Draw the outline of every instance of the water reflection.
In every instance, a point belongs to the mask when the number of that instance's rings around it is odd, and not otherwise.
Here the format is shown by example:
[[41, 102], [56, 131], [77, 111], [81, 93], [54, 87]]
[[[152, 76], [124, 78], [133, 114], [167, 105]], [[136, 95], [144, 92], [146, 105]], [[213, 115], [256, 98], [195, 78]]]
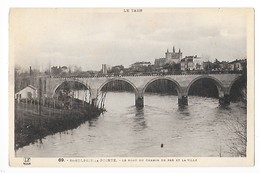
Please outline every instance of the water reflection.
[[88, 121], [87, 121], [89, 128], [96, 127], [97, 119], [93, 119]]
[[147, 125], [144, 114], [144, 109], [136, 108], [135, 109], [135, 117], [133, 119], [133, 123], [134, 121], [133, 126], [134, 124], [133, 130], [136, 131], [141, 131], [147, 128]]
[[190, 116], [190, 114], [189, 107], [187, 106], [179, 106], [177, 110], [178, 113], [182, 116], [182, 115], [186, 116]]
[[229, 110], [230, 112], [231, 108], [230, 105], [218, 105], [218, 109], [221, 110]]

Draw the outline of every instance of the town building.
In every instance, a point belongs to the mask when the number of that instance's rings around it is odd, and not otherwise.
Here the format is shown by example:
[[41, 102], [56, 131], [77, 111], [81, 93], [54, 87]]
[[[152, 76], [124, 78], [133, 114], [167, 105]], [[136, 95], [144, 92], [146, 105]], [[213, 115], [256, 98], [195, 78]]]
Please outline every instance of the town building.
[[33, 87], [35, 86], [29, 85], [28, 86], [21, 90], [15, 94], [15, 99], [32, 99], [37, 98], [37, 88]]
[[179, 50], [178, 52], [175, 52], [175, 48], [173, 45], [173, 51], [171, 52], [169, 52], [168, 48], [165, 54], [165, 58], [163, 58], [155, 59], [154, 65], [158, 67], [163, 66], [166, 64], [176, 64], [180, 63], [180, 62], [182, 58], [182, 53], [180, 49]]
[[131, 67], [135, 68], [136, 67], [147, 67], [152, 64], [150, 63], [152, 62], [147, 62], [141, 61], [143, 62], [136, 62], [131, 65]]
[[185, 58], [181, 59], [181, 70], [184, 71], [197, 70], [201, 70], [203, 69], [202, 60], [201, 58], [196, 55], [194, 56], [186, 56]]
[[202, 66], [203, 70], [208, 71], [210, 70], [211, 72], [213, 65], [213, 63], [209, 61], [206, 61], [202, 63]]
[[102, 69], [101, 70], [102, 74], [107, 74], [110, 69], [111, 71], [111, 66], [110, 66], [106, 64], [102, 64]]
[[165, 65], [166, 63], [166, 59], [164, 58], [158, 58], [160, 59], [155, 59], [154, 64], [156, 67], [161, 67]]
[[229, 63], [229, 70], [232, 71], [242, 71], [243, 69], [243, 67], [246, 63], [246, 59], [237, 60], [236, 58], [236, 60]]
[[223, 71], [228, 71], [229, 69], [229, 62], [227, 61], [222, 61], [221, 63], [220, 61], [219, 67], [220, 65], [220, 70]]
[[131, 65], [131, 69], [137, 71], [143, 71], [145, 67], [147, 67], [151, 65], [151, 62], [147, 62], [141, 61], [143, 62], [136, 62]]

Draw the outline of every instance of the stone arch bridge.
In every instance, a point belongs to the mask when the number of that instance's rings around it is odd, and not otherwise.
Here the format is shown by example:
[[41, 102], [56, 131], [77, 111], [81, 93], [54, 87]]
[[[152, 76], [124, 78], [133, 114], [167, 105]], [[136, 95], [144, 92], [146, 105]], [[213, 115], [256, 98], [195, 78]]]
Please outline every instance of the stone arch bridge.
[[188, 105], [188, 93], [190, 88], [193, 83], [200, 79], [207, 79], [213, 82], [217, 86], [219, 97], [219, 104], [229, 104], [230, 102], [229, 96], [231, 88], [234, 82], [242, 76], [241, 74], [195, 74], [193, 75], [176, 75], [154, 76], [125, 76], [111, 77], [113, 76], [105, 77], [69, 77], [65, 78], [59, 77], [42, 77], [40, 84], [42, 95], [49, 97], [53, 97], [57, 88], [65, 81], [76, 81], [86, 86], [89, 90], [91, 94], [91, 99], [93, 104], [97, 104], [98, 94], [106, 84], [112, 81], [119, 80], [124, 81], [128, 83], [133, 87], [135, 94], [135, 105], [138, 107], [144, 107], [144, 94], [147, 87], [153, 82], [157, 80], [164, 79], [173, 82], [176, 88], [178, 95], [178, 105]]

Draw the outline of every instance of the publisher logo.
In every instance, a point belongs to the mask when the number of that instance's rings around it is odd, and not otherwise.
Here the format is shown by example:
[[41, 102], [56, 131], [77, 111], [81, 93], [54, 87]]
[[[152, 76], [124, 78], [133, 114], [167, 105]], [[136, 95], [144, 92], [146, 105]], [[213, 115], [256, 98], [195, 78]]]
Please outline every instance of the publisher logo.
[[27, 157], [25, 157], [24, 160], [23, 165], [31, 165], [31, 158]]

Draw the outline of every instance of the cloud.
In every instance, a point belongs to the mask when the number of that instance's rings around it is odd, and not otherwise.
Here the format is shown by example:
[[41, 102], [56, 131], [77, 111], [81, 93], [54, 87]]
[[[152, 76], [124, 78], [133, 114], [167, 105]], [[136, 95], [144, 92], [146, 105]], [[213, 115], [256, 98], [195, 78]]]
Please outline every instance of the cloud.
[[134, 13], [130, 14], [121, 12], [111, 12], [105, 10], [93, 13], [92, 10], [82, 9], [69, 9], [65, 10], [59, 9], [18, 9], [11, 12], [10, 24], [11, 32], [11, 44], [15, 46], [14, 53], [16, 63], [26, 67], [30, 65], [39, 65], [44, 66], [50, 62], [54, 65], [69, 65], [73, 64], [82, 66], [82, 69], [88, 70], [93, 69], [97, 70], [101, 68], [101, 63], [106, 63], [112, 65], [122, 64], [128, 66], [136, 61], [148, 61], [153, 62], [155, 58], [163, 57], [166, 49], [171, 49], [174, 44], [176, 49], [181, 48], [184, 55], [199, 55], [206, 54], [212, 57], [217, 57], [229, 60], [238, 55], [246, 55], [246, 20], [244, 11], [228, 10], [175, 10], [174, 12], [167, 10], [158, 10], [154, 12], [149, 11], [140, 13]]

